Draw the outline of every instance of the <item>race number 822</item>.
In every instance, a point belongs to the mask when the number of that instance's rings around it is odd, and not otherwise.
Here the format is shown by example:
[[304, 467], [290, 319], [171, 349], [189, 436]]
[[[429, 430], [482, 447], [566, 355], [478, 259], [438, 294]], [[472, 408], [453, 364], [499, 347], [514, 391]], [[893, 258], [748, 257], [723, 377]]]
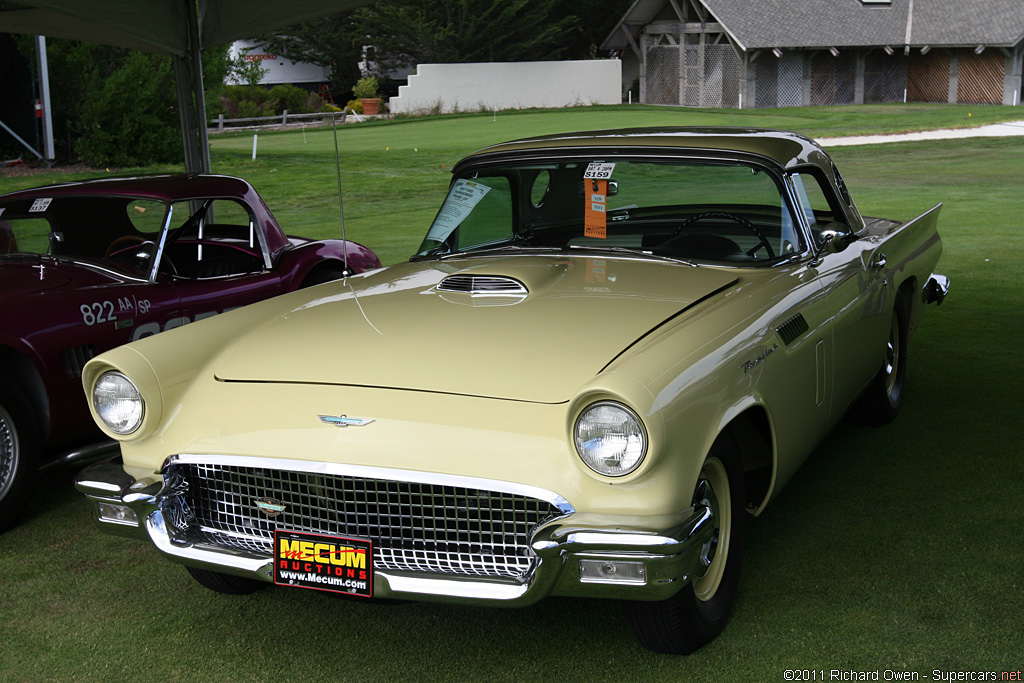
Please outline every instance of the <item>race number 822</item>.
[[94, 325], [117, 320], [114, 310], [114, 304], [110, 301], [104, 301], [91, 304], [82, 304], [80, 307], [84, 324], [90, 327]]

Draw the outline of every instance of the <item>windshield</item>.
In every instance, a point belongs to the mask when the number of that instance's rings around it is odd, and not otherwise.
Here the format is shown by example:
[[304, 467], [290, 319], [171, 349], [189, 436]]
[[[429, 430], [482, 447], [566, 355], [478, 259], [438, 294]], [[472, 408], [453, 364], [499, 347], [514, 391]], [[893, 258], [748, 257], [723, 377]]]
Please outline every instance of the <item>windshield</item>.
[[0, 205], [0, 258], [21, 258], [44, 255], [64, 259], [86, 261], [121, 272], [132, 277], [144, 279], [149, 276], [153, 257], [156, 252], [168, 208], [165, 203], [145, 198], [137, 198], [59, 195], [19, 199]]
[[470, 170], [456, 178], [417, 255], [427, 257], [505, 247], [523, 249], [629, 249], [640, 253], [688, 260], [756, 264], [802, 252], [805, 247], [773, 175], [753, 165], [715, 161], [610, 158], [508, 164]]

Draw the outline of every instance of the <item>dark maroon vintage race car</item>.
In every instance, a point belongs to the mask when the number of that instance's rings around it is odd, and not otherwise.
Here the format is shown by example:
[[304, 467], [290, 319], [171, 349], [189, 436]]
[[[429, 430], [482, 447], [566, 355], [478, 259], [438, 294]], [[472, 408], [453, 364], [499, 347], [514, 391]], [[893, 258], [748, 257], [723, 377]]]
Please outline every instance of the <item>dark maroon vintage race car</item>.
[[30, 496], [32, 478], [40, 467], [89, 459], [114, 446], [102, 438], [90, 416], [81, 388], [81, 368], [91, 357], [113, 347], [292, 290], [380, 267], [378, 256], [359, 244], [337, 240], [313, 241], [286, 235], [254, 188], [241, 178], [207, 175], [168, 175], [121, 179], [101, 179], [27, 190], [0, 196], [0, 532], [14, 524]]

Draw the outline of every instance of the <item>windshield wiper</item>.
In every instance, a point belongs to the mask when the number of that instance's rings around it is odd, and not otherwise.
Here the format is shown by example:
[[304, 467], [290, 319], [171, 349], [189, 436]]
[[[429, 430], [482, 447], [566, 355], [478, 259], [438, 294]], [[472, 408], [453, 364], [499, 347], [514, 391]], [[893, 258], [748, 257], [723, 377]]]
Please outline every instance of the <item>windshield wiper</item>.
[[476, 249], [468, 249], [442, 255], [438, 258], [444, 260], [455, 257], [466, 256], [472, 256], [484, 254], [507, 253], [516, 253], [541, 252], [547, 253], [562, 251], [560, 247], [545, 246], [502, 245], [498, 246]]
[[618, 246], [613, 246], [591, 245], [568, 245], [569, 250], [608, 252], [648, 258], [669, 262], [682, 264], [693, 267], [699, 267], [694, 263], [684, 259], [657, 254], [653, 252], [637, 248], [633, 248]]

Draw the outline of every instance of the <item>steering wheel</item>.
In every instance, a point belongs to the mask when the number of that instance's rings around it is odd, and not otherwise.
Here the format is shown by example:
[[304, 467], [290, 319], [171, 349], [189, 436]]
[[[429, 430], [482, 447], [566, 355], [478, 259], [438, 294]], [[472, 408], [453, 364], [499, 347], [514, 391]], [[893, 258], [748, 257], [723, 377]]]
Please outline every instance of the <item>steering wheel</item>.
[[764, 247], [770, 258], [774, 258], [776, 255], [764, 233], [756, 226], [741, 216], [726, 212], [712, 211], [697, 214], [687, 219], [679, 225], [674, 234], [677, 235], [692, 224], [705, 219], [724, 219], [736, 223], [750, 231], [758, 240], [754, 247], [744, 252], [752, 258], [756, 258], [755, 253]]
[[154, 242], [138, 236], [130, 235], [127, 235], [116, 238], [107, 248], [103, 258], [108, 259], [130, 250], [137, 246], [153, 245]]

